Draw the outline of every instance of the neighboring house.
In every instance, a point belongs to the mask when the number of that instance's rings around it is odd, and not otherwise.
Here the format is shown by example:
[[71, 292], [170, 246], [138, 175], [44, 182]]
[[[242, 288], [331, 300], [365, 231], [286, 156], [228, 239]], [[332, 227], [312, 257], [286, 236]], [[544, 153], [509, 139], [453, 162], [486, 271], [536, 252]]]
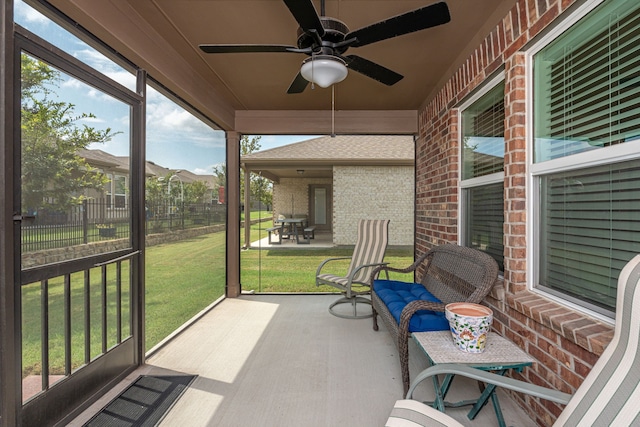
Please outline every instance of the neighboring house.
[[316, 232], [331, 232], [334, 245], [353, 245], [356, 239], [357, 221], [364, 218], [391, 219], [389, 245], [414, 245], [414, 141], [412, 136], [393, 136], [345, 135], [332, 137], [326, 136], [253, 153], [241, 157], [241, 163], [245, 172], [259, 173], [273, 182], [273, 216], [307, 215], [311, 225], [316, 225]]
[[[130, 158], [126, 156], [115, 156], [98, 149], [84, 149], [79, 152], [80, 156], [86, 160], [89, 165], [96, 168], [107, 176], [108, 180], [103, 192], [88, 190], [85, 196], [104, 201], [104, 207], [107, 211], [120, 209], [128, 206], [129, 195], [125, 189], [129, 188], [130, 166]], [[205, 183], [212, 192], [206, 198], [205, 203], [217, 203], [216, 177], [212, 175], [200, 175], [184, 170], [175, 170], [158, 165], [151, 161], [146, 161], [145, 175], [147, 179], [152, 178], [163, 179], [170, 175], [178, 177], [171, 184], [176, 185], [182, 185], [200, 181]]]

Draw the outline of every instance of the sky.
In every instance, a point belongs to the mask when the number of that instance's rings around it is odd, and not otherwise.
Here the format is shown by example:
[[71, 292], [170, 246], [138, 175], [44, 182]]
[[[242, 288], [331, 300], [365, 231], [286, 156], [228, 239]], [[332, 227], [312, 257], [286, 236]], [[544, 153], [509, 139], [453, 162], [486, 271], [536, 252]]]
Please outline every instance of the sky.
[[[214, 130], [174, 102], [148, 85], [147, 92], [147, 145], [146, 149], [147, 159], [167, 168], [177, 170], [188, 170], [197, 174], [212, 174], [214, 167], [222, 165], [225, 160], [225, 139], [224, 132]], [[58, 100], [74, 104], [74, 116], [83, 113], [91, 113], [96, 117], [79, 119], [78, 124], [84, 124], [101, 130], [110, 128], [114, 134], [111, 140], [103, 144], [92, 144], [89, 148], [102, 150], [117, 156], [125, 156], [129, 154], [129, 109], [127, 105], [69, 76], [62, 74], [60, 80], [53, 89], [58, 95]], [[29, 30], [59, 47], [131, 90], [135, 90], [135, 76], [22, 2], [16, 0], [15, 11], [15, 21]], [[259, 142], [261, 150], [272, 148], [312, 138], [316, 136], [283, 136], [263, 135]]]

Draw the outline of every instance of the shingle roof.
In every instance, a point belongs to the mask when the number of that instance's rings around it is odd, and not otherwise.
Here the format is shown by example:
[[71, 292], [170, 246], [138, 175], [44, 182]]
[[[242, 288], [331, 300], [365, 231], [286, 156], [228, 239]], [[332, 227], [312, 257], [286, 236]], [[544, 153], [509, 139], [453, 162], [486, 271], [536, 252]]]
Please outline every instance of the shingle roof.
[[77, 152], [79, 156], [85, 159], [90, 163], [94, 165], [99, 165], [112, 167], [121, 166], [121, 161], [117, 157], [101, 150], [97, 149], [81, 149]]
[[371, 160], [379, 162], [384, 160], [395, 161], [401, 160], [414, 162], [414, 141], [412, 136], [364, 135], [341, 135], [336, 137], [325, 136], [252, 153], [241, 157], [241, 162], [272, 160], [301, 160], [320, 161], [325, 160], [329, 162], [336, 161], [342, 162], [352, 160], [360, 162]]
[[[77, 153], [94, 166], [108, 167], [117, 169], [122, 172], [129, 172], [129, 156], [116, 156], [98, 149], [81, 149]], [[186, 183], [197, 181], [201, 181], [207, 183], [212, 189], [217, 179], [214, 175], [198, 175], [186, 170], [178, 170], [170, 169], [147, 160], [145, 167], [145, 176], [151, 176], [164, 177], [172, 173], [179, 175], [182, 180]]]

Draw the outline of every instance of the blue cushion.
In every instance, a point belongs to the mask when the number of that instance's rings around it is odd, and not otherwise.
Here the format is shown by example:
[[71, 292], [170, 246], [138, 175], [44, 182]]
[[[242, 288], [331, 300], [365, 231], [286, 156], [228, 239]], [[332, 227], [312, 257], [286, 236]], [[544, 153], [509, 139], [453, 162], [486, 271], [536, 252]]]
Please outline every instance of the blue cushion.
[[[390, 280], [375, 280], [373, 286], [375, 293], [387, 307], [399, 326], [401, 312], [407, 304], [415, 300], [423, 300], [437, 302], [441, 302], [424, 288], [423, 284], [405, 282]], [[409, 332], [418, 332], [444, 330], [449, 330], [449, 325], [444, 312], [436, 312], [429, 310], [419, 310], [412, 317], [409, 324]]]

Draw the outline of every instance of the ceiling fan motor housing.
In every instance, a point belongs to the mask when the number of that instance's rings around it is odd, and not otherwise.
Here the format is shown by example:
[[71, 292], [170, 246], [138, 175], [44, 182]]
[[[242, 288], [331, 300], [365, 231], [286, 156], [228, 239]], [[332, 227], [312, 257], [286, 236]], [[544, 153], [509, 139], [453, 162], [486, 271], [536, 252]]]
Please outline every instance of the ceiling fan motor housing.
[[348, 49], [348, 45], [335, 48], [334, 44], [344, 41], [345, 35], [349, 33], [349, 28], [345, 23], [337, 19], [329, 17], [319, 17], [326, 34], [322, 35], [322, 45], [319, 46], [316, 39], [313, 34], [306, 32], [302, 28], [298, 28], [297, 33], [297, 46], [301, 49], [312, 48], [314, 54], [342, 54]]

